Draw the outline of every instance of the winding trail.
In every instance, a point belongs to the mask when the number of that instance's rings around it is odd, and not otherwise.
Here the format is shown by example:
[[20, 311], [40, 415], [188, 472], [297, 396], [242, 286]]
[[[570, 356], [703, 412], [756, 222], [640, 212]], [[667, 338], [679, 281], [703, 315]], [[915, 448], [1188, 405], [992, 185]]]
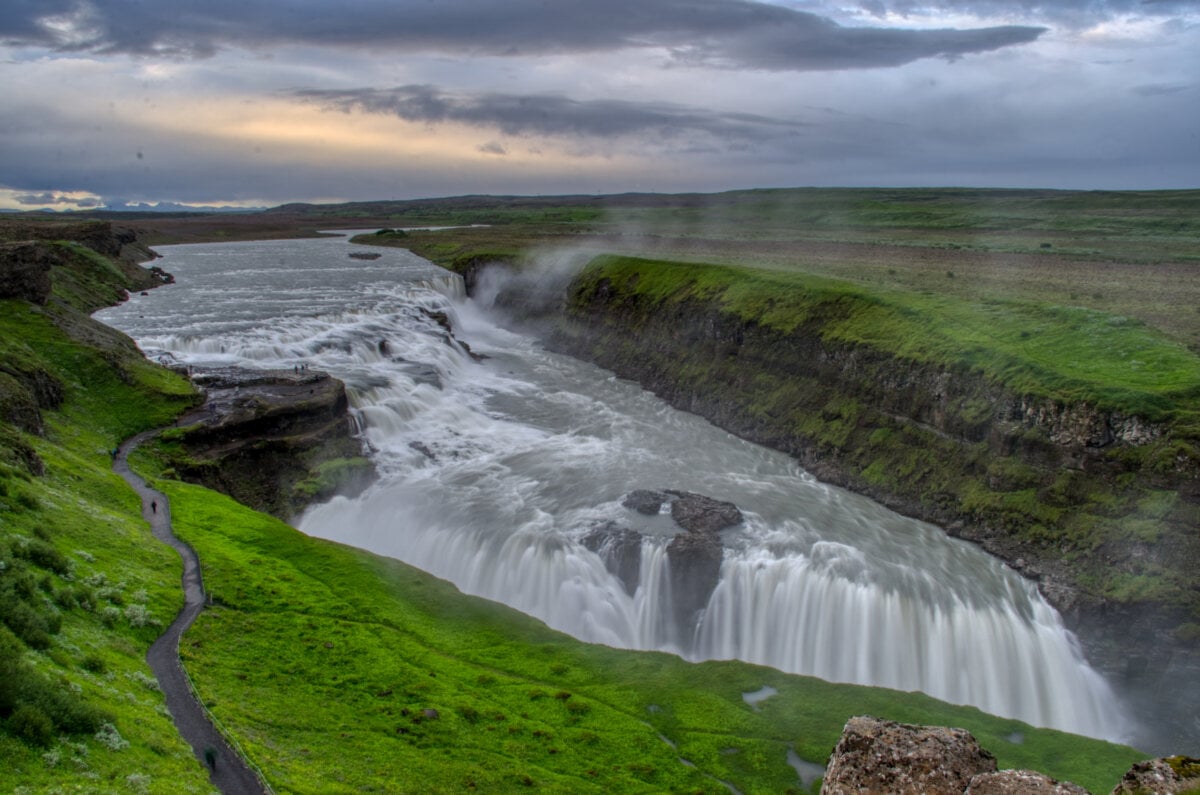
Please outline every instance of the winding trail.
[[179, 658], [179, 643], [182, 635], [204, 608], [206, 599], [198, 557], [193, 549], [173, 534], [170, 517], [170, 505], [164, 494], [149, 487], [144, 480], [128, 467], [128, 454], [144, 441], [157, 434], [159, 430], [149, 430], [129, 438], [118, 447], [113, 463], [113, 470], [128, 482], [142, 499], [142, 517], [149, 522], [154, 536], [175, 549], [183, 560], [182, 584], [185, 597], [184, 606], [169, 627], [150, 647], [146, 658], [165, 696], [167, 706], [181, 736], [192, 746], [195, 756], [209, 771], [211, 783], [226, 795], [265, 795], [270, 791], [242, 757], [230, 747], [193, 694]]

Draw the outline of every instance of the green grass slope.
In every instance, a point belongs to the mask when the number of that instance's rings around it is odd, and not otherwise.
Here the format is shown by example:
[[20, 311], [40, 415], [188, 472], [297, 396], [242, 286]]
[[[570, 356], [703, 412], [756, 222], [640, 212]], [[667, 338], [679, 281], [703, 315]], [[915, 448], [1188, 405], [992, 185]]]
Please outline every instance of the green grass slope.
[[61, 302], [38, 308], [22, 301], [5, 300], [0, 305], [0, 369], [15, 372], [0, 388], [9, 395], [37, 401], [24, 385], [42, 383], [43, 421], [41, 437], [7, 421], [0, 422], [0, 760], [0, 790], [7, 792], [210, 792], [205, 773], [176, 733], [143, 655], [181, 605], [179, 557], [151, 537], [135, 496], [110, 469], [112, 447], [134, 431], [167, 421], [194, 398], [187, 382], [146, 362], [127, 339], [122, 343]]
[[[746, 793], [799, 791], [799, 778], [786, 761], [789, 746], [805, 759], [823, 763], [848, 717], [862, 712], [910, 722], [968, 727], [1004, 766], [1036, 768], [1105, 792], [1140, 754], [1133, 750], [1021, 724], [913, 694], [823, 682], [738, 662], [691, 664], [671, 655], [622, 651], [581, 643], [501, 605], [462, 595], [448, 584], [398, 562], [302, 535], [286, 525], [198, 487], [161, 481], [172, 502], [177, 532], [198, 550], [215, 603], [184, 638], [183, 657], [204, 701], [223, 726], [232, 731], [279, 792], [422, 792], [540, 790], [566, 792], [726, 792], [722, 779]], [[765, 685], [780, 691], [754, 710], [741, 696]]]

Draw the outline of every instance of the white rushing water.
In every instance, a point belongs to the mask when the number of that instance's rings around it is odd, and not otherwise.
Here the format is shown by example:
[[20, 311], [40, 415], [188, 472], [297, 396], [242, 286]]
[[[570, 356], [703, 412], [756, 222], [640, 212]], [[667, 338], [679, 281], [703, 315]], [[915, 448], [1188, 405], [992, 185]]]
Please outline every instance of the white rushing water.
[[[532, 338], [504, 330], [463, 294], [459, 279], [402, 250], [387, 249], [377, 261], [350, 260], [344, 239], [165, 247], [163, 264], [179, 281], [97, 315], [128, 333], [151, 355], [168, 353], [195, 365], [229, 364], [290, 369], [301, 362], [345, 380], [359, 424], [382, 473], [380, 481], [356, 499], [337, 498], [312, 508], [296, 523], [304, 532], [394, 556], [453, 582], [462, 590], [509, 604], [581, 639], [629, 648], [671, 650], [690, 659], [736, 658], [831, 680], [914, 690], [1043, 726], [1120, 740], [1129, 729], [1110, 687], [1084, 661], [1074, 639], [1030, 584], [971, 545], [949, 538], [938, 528], [896, 514], [865, 498], [816, 481], [785, 455], [742, 441], [593, 366], [546, 352]], [[747, 521], [723, 534], [726, 550], [719, 583], [694, 627], [674, 623], [665, 546], [675, 528], [667, 514], [649, 518], [621, 506], [622, 497], [638, 488], [691, 490], [739, 505]], [[642, 566], [632, 595], [579, 540], [606, 520], [642, 531]], [[488, 358], [477, 362], [450, 341], [431, 313], [446, 312], [458, 337]]]

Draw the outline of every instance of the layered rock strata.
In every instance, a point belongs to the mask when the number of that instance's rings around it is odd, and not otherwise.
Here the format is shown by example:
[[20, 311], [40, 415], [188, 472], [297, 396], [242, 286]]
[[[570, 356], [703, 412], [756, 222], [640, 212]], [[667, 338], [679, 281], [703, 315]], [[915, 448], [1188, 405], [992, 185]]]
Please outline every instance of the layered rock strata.
[[253, 371], [233, 367], [191, 372], [194, 381], [205, 390], [206, 400], [200, 410], [184, 417], [174, 437], [180, 446], [171, 457], [176, 476], [225, 493], [245, 504], [288, 520], [311, 501], [327, 498], [336, 493], [357, 494], [374, 479], [374, 466], [364, 457], [362, 442], [356, 437], [343, 382], [321, 371]]

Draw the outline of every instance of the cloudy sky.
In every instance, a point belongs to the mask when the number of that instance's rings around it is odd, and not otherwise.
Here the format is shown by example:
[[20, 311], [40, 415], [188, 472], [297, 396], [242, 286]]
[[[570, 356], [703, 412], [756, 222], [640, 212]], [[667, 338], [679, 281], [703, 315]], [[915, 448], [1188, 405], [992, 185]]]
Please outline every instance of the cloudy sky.
[[710, 191], [747, 187], [952, 185], [1111, 188], [1200, 187], [1200, 0], [338, 0], [0, 0], [0, 208], [81, 207], [146, 202], [247, 205], [455, 195]]

